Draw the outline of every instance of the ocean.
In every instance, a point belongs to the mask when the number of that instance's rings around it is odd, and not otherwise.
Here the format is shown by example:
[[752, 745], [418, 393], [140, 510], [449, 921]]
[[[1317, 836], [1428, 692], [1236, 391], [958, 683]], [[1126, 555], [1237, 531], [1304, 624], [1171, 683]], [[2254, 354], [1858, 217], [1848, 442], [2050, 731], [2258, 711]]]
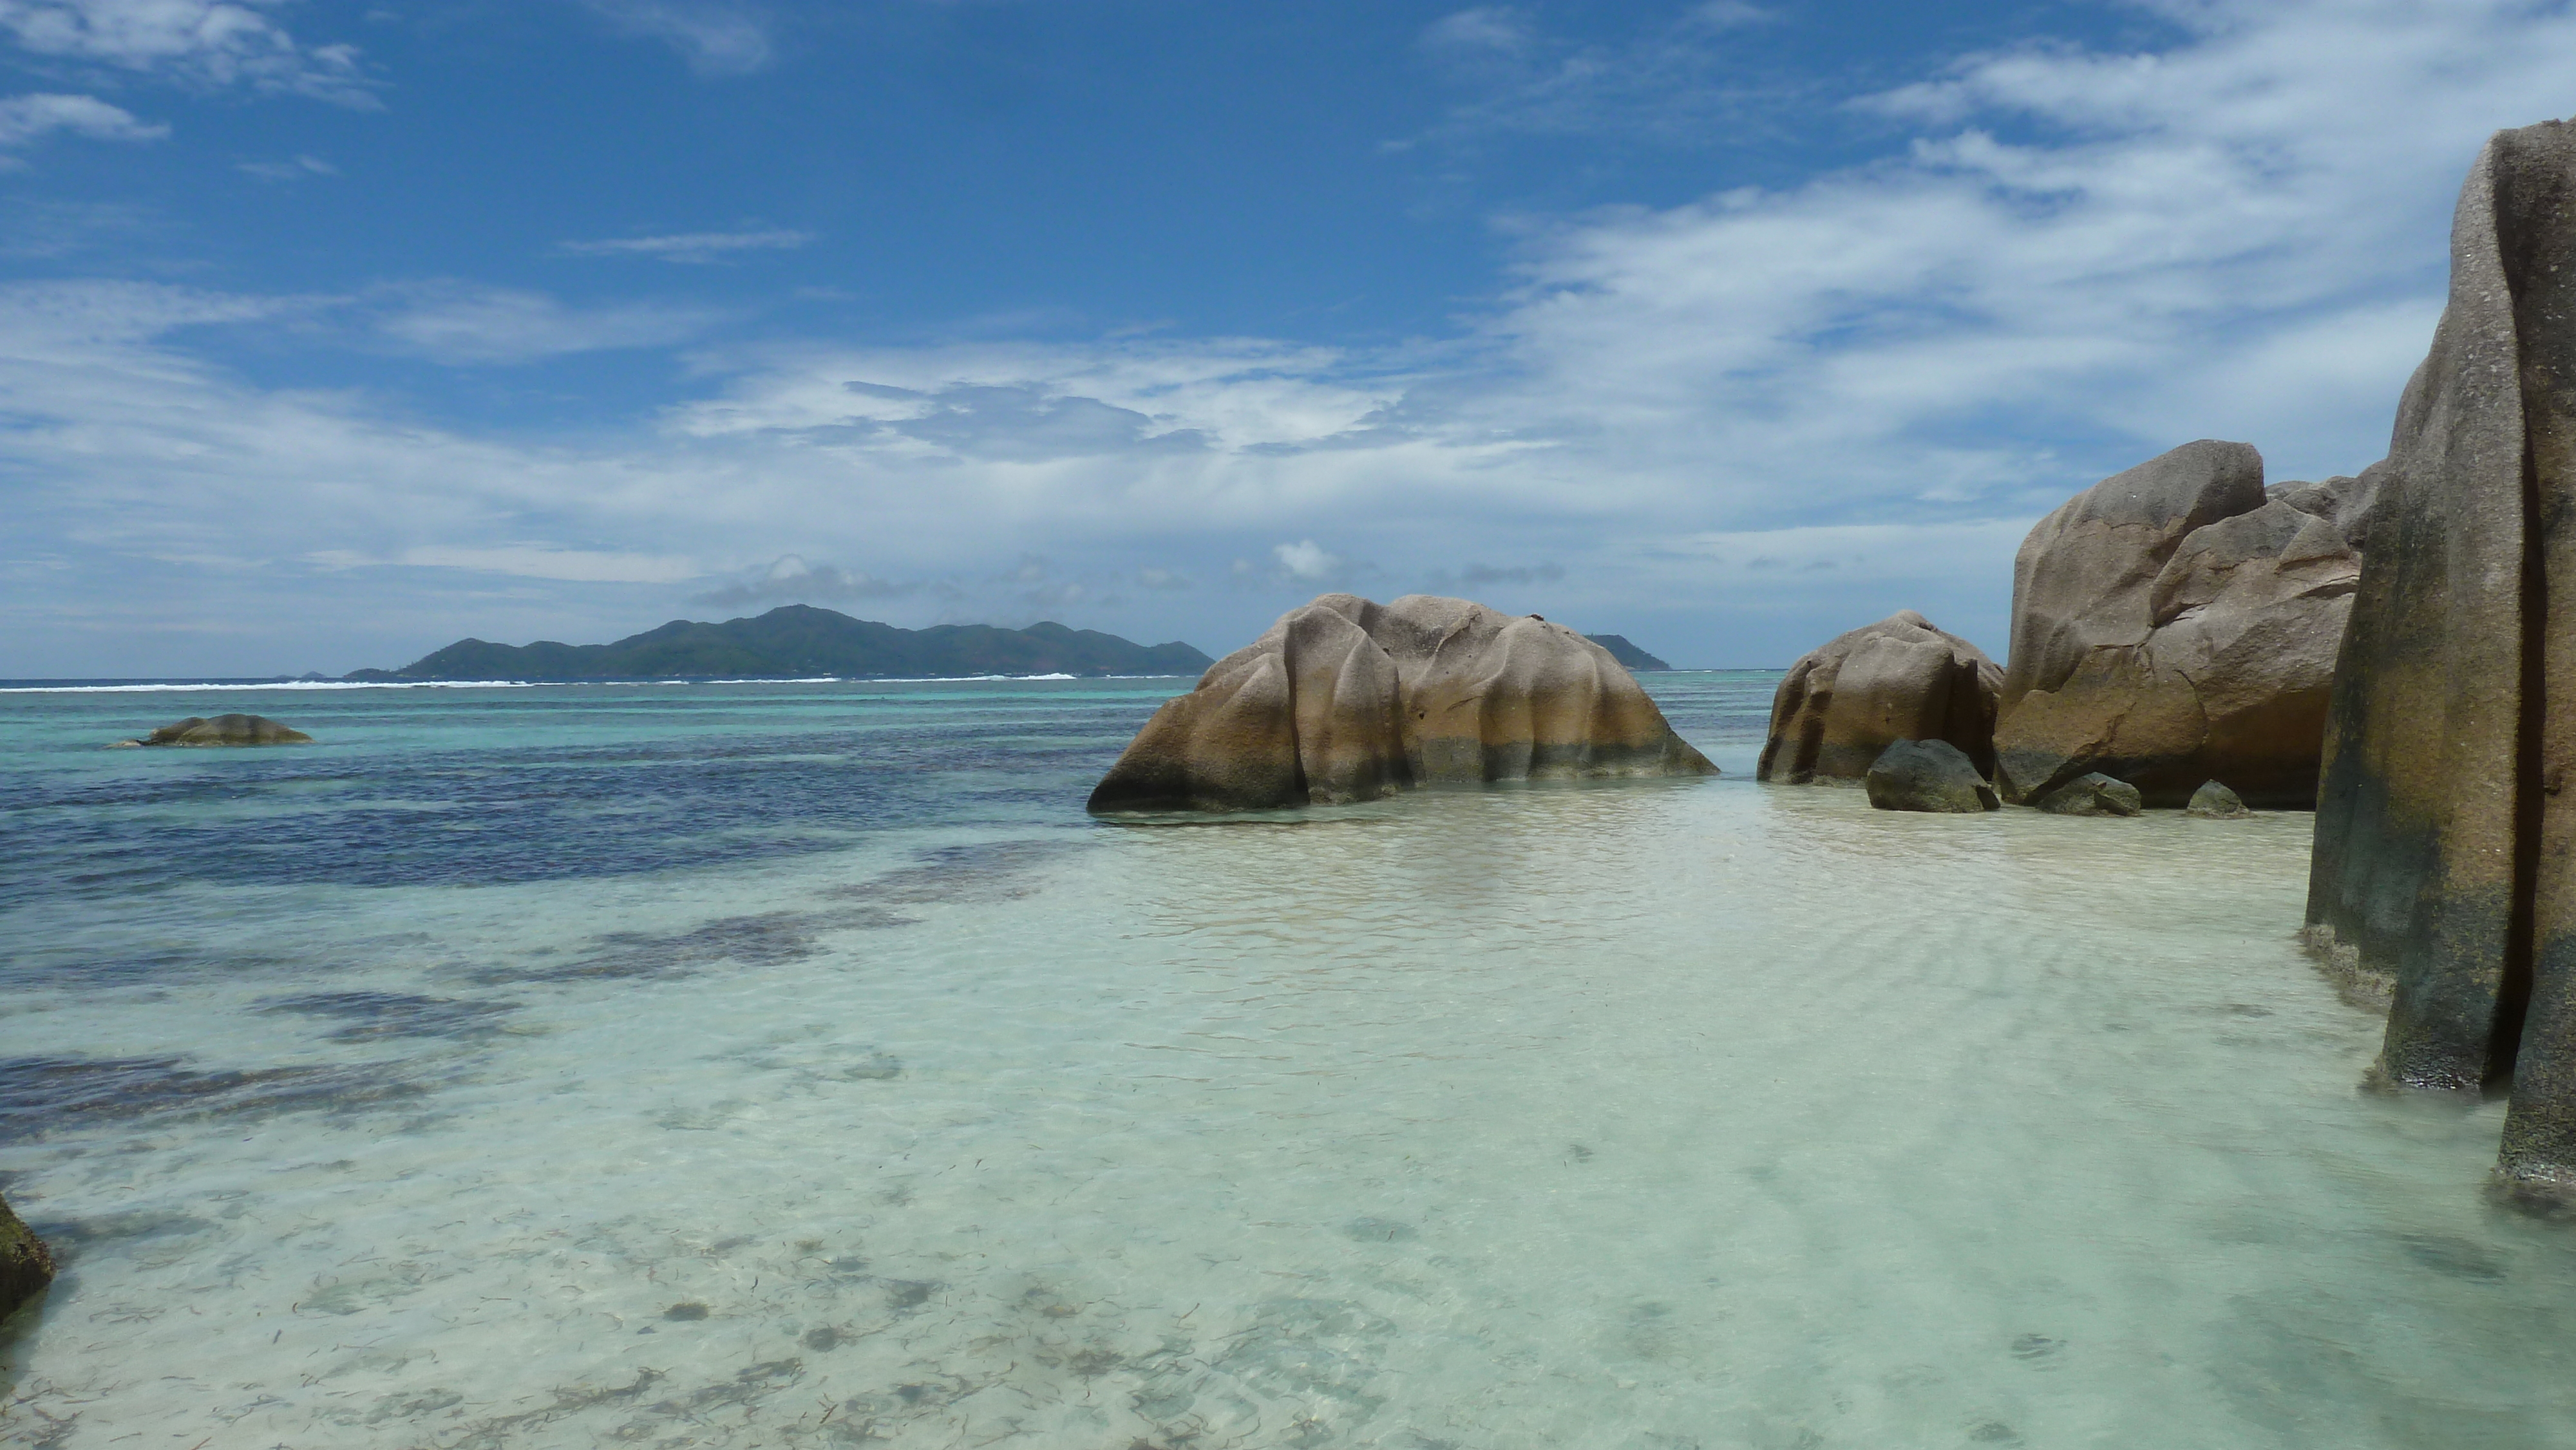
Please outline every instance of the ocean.
[[[63, 1261], [50, 1297], [0, 1330], [0, 1440], [67, 1447], [969, 1446], [1450, 1450], [2576, 1446], [2576, 1232], [2498, 1212], [2481, 1195], [2501, 1110], [2360, 1091], [2379, 1028], [2297, 949], [2309, 822], [1875, 814], [1857, 791], [1752, 783], [1774, 672], [1642, 677], [1722, 779], [1425, 791], [1363, 805], [1178, 824], [1090, 820], [1083, 795], [1175, 680], [0, 692], [0, 1188]], [[319, 743], [259, 751], [102, 750], [183, 714], [268, 713]]]

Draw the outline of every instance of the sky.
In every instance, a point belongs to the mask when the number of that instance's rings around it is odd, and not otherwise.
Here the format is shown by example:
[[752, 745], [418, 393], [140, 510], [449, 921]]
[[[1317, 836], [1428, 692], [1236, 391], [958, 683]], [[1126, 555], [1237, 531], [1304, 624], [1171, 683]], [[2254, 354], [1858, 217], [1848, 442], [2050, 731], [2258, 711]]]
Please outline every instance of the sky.
[[2095, 480], [2200, 436], [2254, 443], [2275, 481], [2356, 472], [2383, 454], [2396, 401], [2440, 314], [2457, 188], [2490, 132], [2576, 113], [2576, 14], [2568, 0], [2167, 0], [1969, 4], [1820, 0], [1229, 4], [1172, 0], [0, 0], [0, 678], [250, 676], [397, 666], [458, 638], [586, 642], [803, 601], [901, 625], [1050, 620], [1225, 654], [1316, 593], [1450, 593], [1630, 638], [1681, 666], [1781, 666], [1831, 635], [1910, 606], [2001, 656], [2015, 547], [2037, 518]]

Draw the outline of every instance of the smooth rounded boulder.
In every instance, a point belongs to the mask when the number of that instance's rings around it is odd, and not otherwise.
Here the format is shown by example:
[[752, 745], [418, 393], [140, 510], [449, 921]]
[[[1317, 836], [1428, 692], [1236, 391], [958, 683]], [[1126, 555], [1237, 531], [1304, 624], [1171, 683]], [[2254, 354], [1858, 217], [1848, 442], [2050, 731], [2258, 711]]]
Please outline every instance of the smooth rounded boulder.
[[2096, 772], [2086, 774], [2055, 788], [2033, 802], [2037, 809], [2052, 814], [2097, 817], [2133, 817], [2142, 814], [2144, 807], [2141, 792], [2133, 784]]
[[1936, 740], [1899, 740], [1888, 745], [1866, 771], [1863, 781], [1871, 807], [1887, 810], [1935, 813], [1978, 813], [2001, 808], [1995, 792], [1964, 751], [1948, 741]]
[[42, 1293], [55, 1277], [55, 1266], [47, 1247], [9, 1207], [4, 1200], [0, 1200], [0, 1320], [5, 1320], [19, 1308]]
[[2507, 1198], [2553, 1207], [2576, 1202], [2576, 795], [2564, 791], [2576, 755], [2576, 311], [2576, 127], [2554, 121], [2494, 135], [2473, 166], [2454, 216], [2450, 297], [2427, 356], [2399, 402], [2385, 488], [2336, 672], [2312, 855], [2308, 938], [2365, 977], [2395, 982], [2375, 1079], [2388, 1085], [2467, 1092], [2510, 1090], [2496, 1172]]
[[157, 729], [141, 739], [123, 743], [155, 747], [242, 747], [313, 742], [311, 736], [268, 718], [251, 714], [229, 713], [210, 718], [191, 717]]
[[2283, 809], [2313, 806], [2335, 660], [2361, 570], [2361, 544], [2386, 471], [2264, 488], [2261, 456], [2247, 444], [2200, 439], [2105, 480], [2058, 509], [2033, 529], [2017, 554], [2010, 654], [2000, 695], [1995, 744], [1999, 785], [2008, 800], [2030, 801], [2097, 770], [2136, 785], [2149, 805], [2181, 806], [2202, 781], [2223, 777], [2251, 804]]
[[1993, 735], [2003, 670], [1973, 644], [1938, 629], [1919, 613], [1907, 610], [1838, 636], [1799, 659], [1777, 687], [1767, 737], [1757, 768], [1757, 779], [1795, 784], [1864, 778], [1893, 742], [1940, 740], [1959, 748], [1981, 776], [1993, 774]]
[[2192, 796], [2186, 807], [2186, 813], [2194, 817], [2214, 819], [2237, 819], [2250, 817], [2252, 813], [2235, 791], [2219, 781], [2212, 780], [2204, 783]]
[[1349, 594], [1327, 594], [1283, 616], [1258, 640], [1212, 665], [1192, 692], [1167, 701], [1140, 731], [1088, 799], [1093, 812], [1246, 810], [1368, 800], [1414, 785], [1521, 780], [1710, 775], [1717, 769], [1674, 733], [1652, 701], [1602, 645], [1538, 616], [1511, 616], [1459, 599], [1411, 594], [1384, 606]]

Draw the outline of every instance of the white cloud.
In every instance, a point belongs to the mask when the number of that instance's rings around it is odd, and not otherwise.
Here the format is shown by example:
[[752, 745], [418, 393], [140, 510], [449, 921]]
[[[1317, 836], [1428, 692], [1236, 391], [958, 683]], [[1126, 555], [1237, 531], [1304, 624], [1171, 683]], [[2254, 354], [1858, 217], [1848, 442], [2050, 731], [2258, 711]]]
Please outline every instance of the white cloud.
[[313, 563], [331, 570], [387, 566], [449, 569], [530, 579], [582, 583], [681, 583], [703, 576], [704, 567], [686, 557], [619, 552], [568, 549], [542, 544], [479, 546], [419, 545], [388, 556], [372, 557], [343, 550], [318, 550], [304, 556]]
[[626, 34], [662, 41], [680, 54], [697, 74], [708, 76], [738, 76], [756, 71], [771, 61], [772, 47], [767, 19], [758, 11], [747, 6], [711, 0], [583, 0], [586, 5]]
[[404, 289], [400, 305], [378, 317], [374, 327], [380, 336], [400, 348], [448, 364], [520, 364], [573, 353], [665, 346], [698, 336], [724, 315], [709, 309], [648, 303], [637, 303], [585, 309], [570, 307], [542, 293], [450, 283]]
[[162, 139], [170, 133], [166, 125], [145, 123], [121, 108], [88, 96], [39, 93], [0, 99], [0, 147], [23, 146], [47, 134], [61, 130], [98, 140], [143, 141]]
[[925, 586], [919, 582], [887, 580], [860, 570], [844, 570], [830, 564], [814, 564], [797, 555], [788, 554], [753, 574], [691, 597], [691, 603], [727, 608], [792, 603], [825, 604], [896, 599], [919, 593]]
[[264, 12], [274, 4], [261, 0], [0, 0], [0, 25], [22, 48], [40, 55], [89, 62], [211, 86], [245, 85], [262, 91], [291, 92], [360, 108], [378, 105], [354, 47], [340, 44], [310, 46], [299, 43]]
[[790, 250], [807, 246], [815, 237], [808, 231], [779, 229], [715, 233], [695, 233], [633, 238], [562, 242], [562, 251], [578, 255], [631, 255], [681, 263], [706, 263], [716, 261], [728, 254], [748, 250]]
[[1340, 559], [1319, 547], [1312, 539], [1275, 545], [1272, 551], [1281, 566], [1291, 577], [1306, 581], [1320, 581], [1334, 574], [1341, 564]]
[[247, 161], [236, 163], [238, 169], [261, 180], [280, 182], [304, 180], [319, 176], [337, 176], [340, 170], [328, 161], [309, 155], [300, 155], [286, 161]]

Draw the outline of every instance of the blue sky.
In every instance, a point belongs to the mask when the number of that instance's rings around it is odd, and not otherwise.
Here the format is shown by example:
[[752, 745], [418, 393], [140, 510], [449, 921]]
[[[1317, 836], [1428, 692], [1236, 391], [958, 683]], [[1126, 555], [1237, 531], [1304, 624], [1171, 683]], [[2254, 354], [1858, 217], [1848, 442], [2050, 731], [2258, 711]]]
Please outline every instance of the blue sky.
[[2100, 476], [2201, 435], [2254, 442], [2278, 479], [2355, 471], [2374, 459], [2441, 305], [2448, 219], [2464, 169], [2489, 131], [2576, 112], [2576, 19], [2567, 3], [2173, 0], [2158, 3], [1210, 4], [1163, 0], [516, 0], [0, 0], [0, 677], [301, 673], [400, 663], [456, 638], [591, 640], [803, 600], [901, 624], [1050, 619], [1223, 652], [1317, 591], [1451, 592], [1633, 638], [1682, 664], [1781, 664], [1831, 634], [1906, 606], [1999, 649], [2014, 547], [2035, 517]]

